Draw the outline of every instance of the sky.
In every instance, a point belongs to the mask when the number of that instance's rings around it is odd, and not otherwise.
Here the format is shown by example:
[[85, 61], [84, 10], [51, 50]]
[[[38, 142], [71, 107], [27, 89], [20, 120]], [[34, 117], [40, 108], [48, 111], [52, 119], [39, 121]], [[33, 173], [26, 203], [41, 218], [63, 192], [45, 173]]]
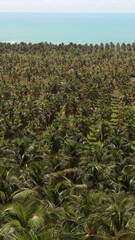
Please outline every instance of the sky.
[[0, 0], [0, 12], [95, 12], [117, 12], [115, 13], [134, 12], [135, 14], [135, 0]]

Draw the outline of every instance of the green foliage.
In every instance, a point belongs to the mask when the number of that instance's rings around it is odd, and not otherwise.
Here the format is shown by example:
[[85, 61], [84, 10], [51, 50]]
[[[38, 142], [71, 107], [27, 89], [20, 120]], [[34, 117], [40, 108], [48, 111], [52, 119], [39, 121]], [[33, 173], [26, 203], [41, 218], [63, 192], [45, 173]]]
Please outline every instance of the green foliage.
[[135, 44], [116, 43], [116, 47], [112, 42], [104, 44], [84, 45], [71, 43], [67, 45], [61, 44], [57, 45], [45, 43], [34, 44], [28, 43], [12, 44], [0, 43], [0, 165], [0, 240], [8, 240], [105, 240], [135, 240], [135, 205], [134, 201], [135, 183], [135, 75]]

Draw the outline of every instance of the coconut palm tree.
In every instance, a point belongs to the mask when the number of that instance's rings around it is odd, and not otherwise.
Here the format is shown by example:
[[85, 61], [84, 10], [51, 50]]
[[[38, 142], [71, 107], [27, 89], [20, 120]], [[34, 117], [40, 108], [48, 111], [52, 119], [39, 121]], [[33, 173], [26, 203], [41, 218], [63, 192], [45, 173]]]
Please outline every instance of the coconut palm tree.
[[[132, 197], [131, 198], [126, 196], [122, 193], [118, 193], [114, 196], [110, 197], [110, 199], [108, 199], [105, 211], [95, 220], [95, 224], [94, 225], [97, 231], [95, 235], [95, 239], [96, 239], [96, 235], [101, 236], [101, 240], [103, 238], [113, 240], [118, 239], [116, 240], [123, 239], [134, 239], [135, 235], [134, 229], [134, 225], [130, 222], [130, 218], [134, 216], [134, 205]], [[89, 238], [87, 239], [92, 239], [92, 236]]]

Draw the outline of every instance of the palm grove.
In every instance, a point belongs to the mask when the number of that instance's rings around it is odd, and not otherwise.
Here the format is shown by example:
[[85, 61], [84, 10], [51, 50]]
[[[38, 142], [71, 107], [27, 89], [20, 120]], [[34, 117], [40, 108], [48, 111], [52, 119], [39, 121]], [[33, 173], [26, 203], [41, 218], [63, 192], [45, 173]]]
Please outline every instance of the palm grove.
[[111, 43], [90, 45], [65, 44], [55, 45], [46, 43], [32, 44], [22, 43], [18, 44], [0, 43], [0, 240], [19, 240], [106, 240], [130, 240], [135, 239], [135, 118], [135, 44], [115, 44]]

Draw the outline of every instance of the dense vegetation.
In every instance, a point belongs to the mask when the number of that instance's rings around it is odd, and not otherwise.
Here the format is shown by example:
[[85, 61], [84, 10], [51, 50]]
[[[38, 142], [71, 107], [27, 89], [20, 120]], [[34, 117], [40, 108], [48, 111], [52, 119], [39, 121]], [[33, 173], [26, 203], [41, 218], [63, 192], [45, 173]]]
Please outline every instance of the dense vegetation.
[[57, 45], [42, 43], [32, 45], [23, 43], [17, 44], [0, 43], [0, 240], [92, 240], [135, 240], [135, 44], [109, 44], [91, 45], [63, 44]]

